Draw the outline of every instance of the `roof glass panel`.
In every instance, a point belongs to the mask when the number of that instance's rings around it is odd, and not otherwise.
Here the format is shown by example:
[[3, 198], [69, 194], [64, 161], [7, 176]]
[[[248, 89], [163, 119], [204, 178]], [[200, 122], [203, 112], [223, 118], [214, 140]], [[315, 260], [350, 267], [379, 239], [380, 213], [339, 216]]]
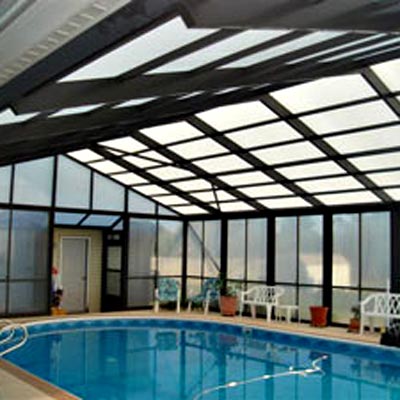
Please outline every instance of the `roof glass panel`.
[[236, 90], [239, 90], [243, 88], [240, 86], [235, 86], [237, 87], [232, 87], [224, 89], [214, 92], [215, 95], [220, 95], [230, 93]]
[[188, 29], [181, 17], [177, 17], [145, 33], [122, 45], [74, 72], [63, 78], [61, 82], [81, 80], [109, 78], [118, 76], [130, 70], [184, 46], [194, 41], [202, 38], [216, 31], [209, 29]]
[[332, 161], [324, 161], [295, 166], [280, 168], [277, 169], [278, 172], [290, 179], [298, 179], [311, 177], [322, 176], [344, 173], [345, 171], [336, 163]]
[[384, 102], [385, 101], [374, 101], [372, 102], [346, 107], [331, 111], [324, 112], [300, 118], [307, 125], [318, 134], [325, 134], [349, 129], [365, 127], [377, 124], [398, 120], [398, 118]]
[[203, 179], [192, 179], [194, 180], [190, 180], [179, 182], [173, 183], [173, 185], [182, 190], [189, 191], [193, 190], [197, 190], [210, 189], [211, 187], [211, 183]]
[[152, 161], [147, 159], [135, 156], [125, 156], [127, 157], [123, 157], [123, 159], [133, 165], [141, 168], [145, 168], [153, 166], [160, 165], [160, 163], [156, 161]]
[[[211, 203], [211, 207], [212, 206], [218, 209], [218, 208], [223, 212], [245, 211], [255, 210], [254, 209], [254, 208], [248, 204], [240, 201], [234, 201], [236, 202], [216, 203]], [[218, 206], [219, 203], [219, 208]]]
[[316, 147], [308, 142], [300, 142], [302, 143], [297, 143], [279, 146], [274, 147], [250, 152], [254, 155], [267, 164], [273, 165], [282, 163], [315, 158], [323, 157], [325, 155]]
[[180, 205], [189, 204], [189, 202], [181, 197], [176, 195], [170, 195], [166, 196], [156, 197], [153, 199], [165, 205], [174, 205], [172, 204]]
[[82, 222], [81, 226], [103, 226], [107, 227], [112, 225], [121, 217], [117, 216], [107, 215], [102, 215], [92, 214]]
[[40, 113], [30, 113], [17, 115], [10, 109], [6, 109], [0, 113], [0, 125], [12, 124], [16, 123], [20, 123], [28, 120], [39, 114]]
[[342, 153], [346, 153], [360, 151], [389, 148], [400, 145], [399, 126], [391, 126], [386, 128], [376, 129], [369, 131], [337, 136], [325, 139], [328, 143]]
[[373, 203], [380, 202], [379, 198], [369, 191], [353, 191], [355, 192], [337, 193], [333, 194], [317, 195], [316, 198], [326, 205], [337, 205], [354, 204], [369, 203]]
[[150, 71], [150, 73], [165, 73], [189, 71], [203, 66], [209, 63], [216, 61], [233, 54], [256, 45], [278, 37], [288, 32], [287, 30], [250, 30], [248, 31], [242, 32], [232, 37], [225, 39], [170, 62]]
[[178, 122], [149, 128], [140, 130], [142, 133], [161, 144], [169, 144], [178, 141], [197, 137], [204, 136], [204, 134], [193, 126], [185, 121]]
[[126, 169], [117, 164], [113, 162], [108, 160], [104, 160], [104, 161], [95, 162], [90, 164], [90, 168], [91, 167], [101, 172], [106, 173], [113, 173], [126, 171]]
[[294, 193], [282, 185], [278, 184], [271, 184], [273, 185], [268, 185], [248, 187], [239, 189], [243, 193], [252, 198], [257, 198], [274, 196], [278, 196], [292, 194]]
[[235, 142], [245, 148], [272, 144], [282, 142], [287, 140], [303, 138], [298, 132], [285, 122], [279, 122], [243, 130], [229, 134], [227, 134], [227, 137]]
[[270, 94], [293, 113], [298, 113], [346, 102], [352, 101], [368, 97], [376, 96], [376, 93], [361, 75], [348, 75], [350, 76], [329, 77], [279, 90]]
[[218, 201], [232, 200], [236, 200], [236, 198], [228, 193], [222, 190], [217, 190], [216, 192], [212, 191], [196, 193], [190, 193], [190, 195], [202, 201], [207, 202], [215, 202], [216, 200], [215, 194], [217, 197]]
[[182, 178], [187, 177], [194, 176], [194, 174], [186, 169], [170, 166], [166, 166], [168, 167], [161, 167], [152, 169], [147, 172], [149, 172], [153, 175], [161, 179], [164, 179], [169, 180]]
[[248, 102], [219, 107], [202, 112], [196, 115], [202, 120], [214, 128], [220, 131], [224, 131], [230, 129], [244, 126], [260, 122], [265, 122], [277, 118], [276, 114], [259, 101]]
[[138, 186], [134, 187], [135, 190], [145, 195], [149, 196], [165, 194], [170, 194], [170, 192], [165, 189], [160, 187], [160, 186], [154, 184], [150, 184], [148, 185]]
[[371, 170], [375, 170], [389, 168], [400, 168], [400, 152], [394, 152], [392, 153], [387, 153], [368, 156], [358, 157], [349, 158], [349, 161], [353, 164], [359, 169], [363, 171]]
[[243, 169], [252, 167], [252, 166], [236, 155], [231, 154], [224, 156], [211, 158], [194, 162], [198, 166], [206, 171], [210, 173], [217, 173], [227, 171], [231, 171]]
[[267, 61], [274, 58], [285, 55], [298, 50], [344, 35], [346, 32], [334, 32], [313, 32], [294, 40], [262, 50], [250, 55], [224, 65], [222, 68], [238, 68], [249, 67], [258, 63]]
[[64, 213], [56, 212], [55, 215], [55, 224], [64, 225], [75, 225], [79, 223], [85, 215], [86, 214], [68, 213]]
[[181, 214], [189, 215], [202, 214], [208, 214], [208, 212], [202, 208], [194, 205], [189, 205], [191, 206], [180, 206], [172, 207], [175, 211]]
[[195, 92], [186, 94], [186, 95], [179, 97], [179, 100], [183, 100], [192, 98], [202, 94], [206, 92], [204, 91], [197, 91]]
[[224, 153], [228, 150], [213, 140], [208, 138], [203, 139], [197, 140], [176, 145], [169, 147], [169, 149], [173, 151], [179, 155], [187, 159], [191, 159], [193, 158]]
[[80, 161], [83, 162], [88, 162], [95, 161], [103, 159], [104, 158], [97, 153], [91, 150], [87, 149], [82, 149], [84, 150], [79, 150], [71, 152], [68, 153], [68, 155], [75, 159]]
[[397, 59], [378, 64], [372, 67], [373, 72], [375, 72], [381, 80], [388, 88], [388, 89], [392, 91], [396, 91], [400, 90], [400, 78], [399, 80], [400, 72], [400, 59]]
[[145, 145], [129, 136], [121, 138], [110, 140], [99, 143], [100, 145], [108, 147], [128, 153], [134, 152], [146, 149], [147, 147]]
[[157, 97], [150, 97], [146, 98], [134, 99], [123, 102], [119, 104], [112, 108], [118, 109], [119, 108], [123, 108], [137, 106], [147, 103], [153, 100], [157, 99]]
[[272, 181], [272, 179], [263, 173], [258, 171], [248, 172], [236, 174], [231, 174], [217, 177], [221, 180], [234, 187], [243, 185], [252, 184], [263, 183], [267, 183]]
[[396, 201], [400, 201], [400, 189], [394, 188], [396, 189], [388, 189], [384, 190], [392, 199]]
[[302, 207], [311, 207], [311, 204], [305, 200], [299, 197], [289, 197], [287, 198], [281, 198], [271, 199], [259, 200], [260, 203], [265, 206], [272, 209], [278, 209]]
[[91, 105], [81, 106], [75, 107], [65, 108], [54, 113], [48, 116], [48, 118], [52, 118], [66, 116], [80, 114], [88, 113], [94, 110], [103, 106], [103, 104], [94, 104], [96, 105]]
[[303, 182], [296, 182], [298, 186], [302, 188], [306, 191], [311, 193], [326, 192], [332, 192], [349, 189], [364, 189], [364, 186], [358, 181], [352, 177], [348, 176], [347, 177], [327, 178], [311, 180]]
[[171, 163], [171, 160], [158, 152], [153, 150], [149, 150], [151, 151], [146, 151], [140, 154], [141, 157], [147, 158], [151, 160], [160, 161], [161, 163], [165, 162], [167, 163]]
[[400, 185], [400, 171], [390, 171], [392, 172], [387, 172], [368, 174], [367, 177], [369, 178], [378, 185], [382, 186], [399, 185]]
[[142, 183], [146, 183], [149, 182], [145, 179], [131, 172], [126, 172], [128, 173], [117, 174], [113, 175], [112, 178], [126, 185], [133, 185]]

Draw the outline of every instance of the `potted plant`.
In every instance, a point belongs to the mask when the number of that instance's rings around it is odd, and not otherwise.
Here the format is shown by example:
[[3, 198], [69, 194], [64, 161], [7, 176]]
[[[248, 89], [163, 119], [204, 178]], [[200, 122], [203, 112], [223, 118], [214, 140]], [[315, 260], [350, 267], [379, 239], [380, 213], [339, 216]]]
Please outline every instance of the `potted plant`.
[[352, 318], [351, 318], [349, 323], [348, 332], [354, 332], [358, 333], [360, 329], [360, 307], [358, 306], [354, 306], [350, 309], [353, 314]]
[[237, 296], [240, 289], [239, 285], [234, 283], [227, 284], [226, 286], [224, 285], [222, 279], [220, 282], [220, 308], [222, 316], [235, 316], [237, 308], [238, 301]]
[[319, 306], [313, 305], [315, 306], [310, 306], [311, 320], [311, 325], [315, 327], [325, 327], [327, 324], [327, 316], [329, 309], [328, 307]]

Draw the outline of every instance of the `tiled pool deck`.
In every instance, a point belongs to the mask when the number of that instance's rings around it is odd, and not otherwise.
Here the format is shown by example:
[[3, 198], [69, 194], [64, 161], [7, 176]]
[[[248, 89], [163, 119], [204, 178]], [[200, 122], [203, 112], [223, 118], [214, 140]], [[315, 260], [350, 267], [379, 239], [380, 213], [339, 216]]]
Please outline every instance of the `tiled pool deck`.
[[[343, 328], [334, 327], [318, 328], [312, 327], [307, 324], [303, 324], [280, 322], [273, 321], [269, 324], [262, 318], [253, 319], [248, 317], [223, 317], [216, 313], [211, 313], [205, 317], [202, 313], [194, 312], [190, 313], [184, 312], [177, 314], [174, 312], [163, 311], [155, 315], [152, 311], [132, 311], [128, 312], [70, 315], [57, 317], [50, 317], [20, 318], [15, 320], [19, 322], [28, 322], [64, 318], [116, 317], [121, 316], [132, 316], [139, 317], [158, 316], [164, 318], [174, 318], [218, 321], [229, 323], [236, 323], [282, 331], [307, 334], [337, 339], [342, 339], [376, 344], [379, 343], [379, 333], [367, 334], [362, 336], [354, 333], [349, 333]], [[11, 364], [4, 360], [0, 359], [0, 400], [23, 400], [27, 399], [32, 400], [47, 400], [51, 399], [66, 400], [73, 400], [78, 398], [46, 382]]]

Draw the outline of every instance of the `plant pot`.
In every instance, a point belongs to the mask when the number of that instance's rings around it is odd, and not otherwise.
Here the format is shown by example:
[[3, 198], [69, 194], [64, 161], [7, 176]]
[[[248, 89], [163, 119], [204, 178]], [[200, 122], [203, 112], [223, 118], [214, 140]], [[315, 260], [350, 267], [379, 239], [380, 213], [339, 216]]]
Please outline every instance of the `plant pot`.
[[348, 332], [353, 332], [358, 333], [360, 329], [360, 322], [359, 318], [351, 318], [350, 321], [348, 329]]
[[224, 316], [235, 316], [237, 308], [237, 297], [229, 296], [220, 296], [220, 306], [221, 314]]
[[325, 327], [327, 324], [327, 316], [329, 308], [328, 307], [316, 306], [310, 306], [311, 320], [311, 325], [315, 327]]

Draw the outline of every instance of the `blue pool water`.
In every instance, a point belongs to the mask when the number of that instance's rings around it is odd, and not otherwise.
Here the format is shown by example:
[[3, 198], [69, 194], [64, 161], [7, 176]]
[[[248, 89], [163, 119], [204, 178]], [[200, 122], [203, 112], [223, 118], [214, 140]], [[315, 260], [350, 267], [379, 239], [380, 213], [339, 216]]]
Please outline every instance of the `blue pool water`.
[[[108, 319], [63, 321], [29, 326], [30, 338], [25, 346], [6, 356], [8, 360], [38, 376], [84, 399], [133, 400], [177, 399], [182, 400], [280, 399], [335, 400], [353, 399], [362, 400], [373, 399], [400, 400], [400, 351], [395, 349], [380, 349], [376, 346], [361, 345], [318, 338], [302, 335], [295, 335], [245, 327], [238, 325], [163, 319]], [[301, 376], [286, 374], [290, 369], [294, 371], [310, 368], [311, 362], [323, 355], [328, 356], [320, 364], [324, 372]], [[270, 377], [276, 374], [285, 375], [214, 391], [200, 396], [202, 391], [232, 382], [245, 381], [264, 376]]]

